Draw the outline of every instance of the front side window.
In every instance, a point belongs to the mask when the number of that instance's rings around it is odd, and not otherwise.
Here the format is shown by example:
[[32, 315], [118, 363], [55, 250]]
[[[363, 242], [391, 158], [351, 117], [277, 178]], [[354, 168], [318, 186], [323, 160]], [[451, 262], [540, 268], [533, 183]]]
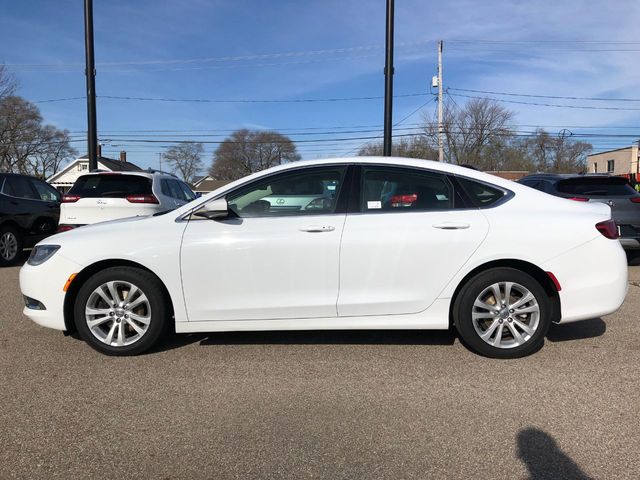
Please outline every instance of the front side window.
[[60, 194], [54, 188], [43, 182], [36, 180], [32, 180], [32, 183], [41, 200], [46, 201], [52, 202], [56, 202], [60, 201]]
[[338, 196], [343, 183], [347, 166], [334, 166], [310, 169], [293, 173], [289, 172], [275, 175], [229, 194], [227, 200], [230, 210], [240, 217], [254, 217], [331, 214], [335, 212]]
[[194, 193], [193, 192], [188, 186], [185, 182], [177, 181], [178, 184], [183, 194], [183, 198], [188, 202], [196, 198]]
[[361, 191], [361, 212], [368, 213], [377, 213], [407, 211], [433, 211], [454, 209], [454, 194], [453, 187], [445, 175], [391, 167], [365, 167], [363, 171]]

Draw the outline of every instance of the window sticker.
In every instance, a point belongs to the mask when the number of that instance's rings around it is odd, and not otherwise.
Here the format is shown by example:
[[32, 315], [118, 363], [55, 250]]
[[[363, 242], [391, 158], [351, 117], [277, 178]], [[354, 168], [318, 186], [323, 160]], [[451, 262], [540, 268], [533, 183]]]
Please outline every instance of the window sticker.
[[381, 201], [368, 201], [367, 204], [367, 208], [370, 209], [381, 209], [382, 207]]

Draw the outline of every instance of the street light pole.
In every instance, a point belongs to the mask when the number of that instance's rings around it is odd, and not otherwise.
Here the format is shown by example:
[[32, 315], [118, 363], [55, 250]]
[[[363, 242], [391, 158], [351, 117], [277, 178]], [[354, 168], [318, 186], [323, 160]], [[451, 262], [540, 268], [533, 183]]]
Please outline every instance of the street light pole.
[[393, 96], [393, 76], [394, 72], [393, 61], [394, 37], [394, 0], [387, 0], [386, 17], [386, 53], [384, 75], [385, 73], [385, 88], [384, 111], [384, 123], [383, 156], [391, 156], [392, 146], [392, 118]]
[[95, 81], [94, 43], [93, 24], [93, 4], [92, 0], [84, 0], [84, 7], [85, 47], [85, 71], [87, 95], [87, 112], [88, 128], [87, 137], [89, 164], [89, 171], [93, 171], [97, 170], [97, 151], [98, 149], [97, 138], [96, 102]]

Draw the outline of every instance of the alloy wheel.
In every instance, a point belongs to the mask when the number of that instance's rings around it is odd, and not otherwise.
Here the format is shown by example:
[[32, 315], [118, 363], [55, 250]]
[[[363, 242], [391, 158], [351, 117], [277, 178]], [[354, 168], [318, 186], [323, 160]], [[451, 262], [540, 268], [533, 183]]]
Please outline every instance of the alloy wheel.
[[524, 344], [533, 336], [540, 322], [540, 307], [536, 298], [526, 287], [514, 282], [499, 282], [486, 287], [477, 297], [472, 308], [472, 322], [475, 330], [482, 340], [491, 346], [503, 349], [513, 348]]
[[140, 340], [148, 330], [151, 320], [151, 308], [149, 300], [142, 290], [138, 286], [126, 281], [110, 281], [100, 285], [90, 294], [85, 307], [85, 320], [91, 333], [104, 344], [116, 347], [128, 346]]
[[13, 232], [9, 231], [4, 233], [0, 238], [0, 256], [6, 261], [10, 261], [14, 259], [17, 254], [18, 246], [18, 240]]

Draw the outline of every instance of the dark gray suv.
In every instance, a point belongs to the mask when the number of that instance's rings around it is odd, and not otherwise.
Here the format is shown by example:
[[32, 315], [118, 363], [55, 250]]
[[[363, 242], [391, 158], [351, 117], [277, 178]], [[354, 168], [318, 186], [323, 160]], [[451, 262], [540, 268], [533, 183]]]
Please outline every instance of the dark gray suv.
[[620, 242], [625, 249], [640, 249], [640, 194], [628, 183], [627, 178], [601, 174], [534, 174], [522, 178], [517, 182], [550, 194], [576, 201], [606, 203], [611, 207], [612, 217], [618, 226], [620, 234]]

